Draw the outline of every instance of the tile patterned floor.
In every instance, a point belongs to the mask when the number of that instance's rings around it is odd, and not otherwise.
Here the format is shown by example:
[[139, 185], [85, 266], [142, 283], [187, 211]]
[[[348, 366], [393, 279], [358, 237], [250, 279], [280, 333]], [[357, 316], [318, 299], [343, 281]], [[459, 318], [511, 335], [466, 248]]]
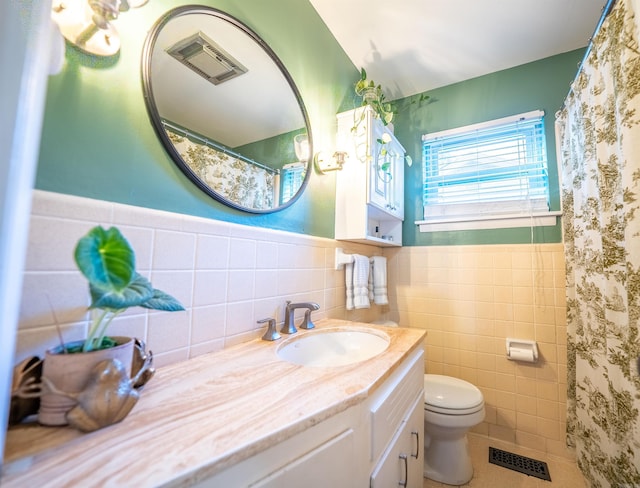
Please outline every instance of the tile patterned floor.
[[[587, 484], [575, 463], [554, 457], [545, 457], [531, 451], [520, 449], [513, 445], [469, 433], [468, 437], [474, 471], [474, 476], [470, 482], [461, 486], [473, 488], [587, 488]], [[488, 450], [490, 446], [546, 462], [550, 473], [551, 482], [523, 474], [513, 470], [495, 465], [488, 462]], [[425, 479], [422, 488], [450, 488], [452, 486]]]

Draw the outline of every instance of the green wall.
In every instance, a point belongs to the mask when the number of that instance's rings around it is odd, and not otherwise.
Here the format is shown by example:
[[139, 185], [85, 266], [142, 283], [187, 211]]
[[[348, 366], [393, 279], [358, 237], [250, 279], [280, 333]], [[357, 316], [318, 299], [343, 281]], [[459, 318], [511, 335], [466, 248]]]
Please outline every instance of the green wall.
[[[115, 24], [122, 38], [121, 52], [112, 59], [100, 59], [80, 53], [75, 48], [67, 46], [66, 65], [61, 73], [50, 78], [47, 99], [36, 185], [38, 189], [170, 211], [204, 217], [325, 237], [334, 236], [334, 211], [335, 175], [321, 176], [314, 173], [303, 196], [290, 207], [277, 213], [256, 215], [233, 210], [210, 198], [189, 181], [168, 156], [154, 133], [144, 103], [141, 79], [141, 54], [146, 35], [156, 20], [167, 10], [190, 2], [171, 0], [152, 0], [145, 6], [122, 14]], [[333, 147], [335, 140], [335, 116], [359, 74], [307, 0], [200, 0], [199, 4], [214, 7], [233, 15], [257, 32], [272, 48], [287, 67], [304, 100], [310, 120], [315, 148]]]
[[[66, 64], [61, 74], [50, 77], [36, 184], [37, 189], [76, 195], [244, 224], [331, 238], [334, 234], [335, 174], [320, 176], [314, 171], [304, 195], [289, 208], [270, 214], [250, 214], [231, 209], [210, 198], [189, 181], [168, 156], [156, 136], [148, 117], [143, 98], [140, 63], [146, 34], [158, 18], [169, 9], [190, 3], [178, 0], [153, 0], [143, 7], [122, 14], [116, 24], [122, 39], [121, 52], [112, 59], [98, 59], [67, 46]], [[584, 50], [579, 50], [427, 92], [431, 98], [428, 103], [409, 105], [407, 99], [398, 101], [398, 106], [407, 105], [394, 120], [396, 134], [415, 162], [405, 173], [406, 210], [403, 239], [404, 245], [417, 245], [531, 242], [530, 228], [487, 231], [420, 233], [413, 221], [421, 219], [421, 137], [423, 133], [441, 130], [537, 109], [545, 109], [547, 138], [552, 180], [552, 209], [559, 208], [553, 124], [554, 113], [561, 106]], [[201, 0], [200, 4], [214, 7], [233, 15], [253, 29], [268, 43], [287, 67], [304, 100], [311, 123], [315, 151], [335, 147], [335, 113], [354, 107], [352, 86], [360, 75], [307, 0]], [[535, 229], [536, 242], [560, 242], [560, 225]]]
[[[467, 125], [539, 109], [544, 110], [551, 192], [551, 210], [559, 210], [560, 206], [554, 125], [556, 111], [561, 107], [584, 53], [584, 48], [426, 92], [431, 98], [426, 102], [411, 104], [411, 97], [396, 102], [399, 112], [394, 121], [396, 135], [414, 161], [414, 165], [405, 168], [405, 219], [403, 227], [403, 246], [486, 244], [503, 243], [507, 244], [530, 243], [532, 238], [531, 227], [511, 229], [421, 233], [414, 222], [422, 219], [422, 191], [421, 138], [423, 134]], [[533, 231], [535, 242], [561, 242], [561, 226], [558, 217], [556, 227], [536, 227]]]

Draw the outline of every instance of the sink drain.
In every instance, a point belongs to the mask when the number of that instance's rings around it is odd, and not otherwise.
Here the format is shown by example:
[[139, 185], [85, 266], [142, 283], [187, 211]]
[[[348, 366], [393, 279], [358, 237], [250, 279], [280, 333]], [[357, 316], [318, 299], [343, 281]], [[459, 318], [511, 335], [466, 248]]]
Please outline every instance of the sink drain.
[[544, 480], [551, 481], [547, 464], [544, 462], [516, 454], [491, 447], [489, 447], [489, 462], [493, 464], [507, 468], [527, 475], [536, 477]]

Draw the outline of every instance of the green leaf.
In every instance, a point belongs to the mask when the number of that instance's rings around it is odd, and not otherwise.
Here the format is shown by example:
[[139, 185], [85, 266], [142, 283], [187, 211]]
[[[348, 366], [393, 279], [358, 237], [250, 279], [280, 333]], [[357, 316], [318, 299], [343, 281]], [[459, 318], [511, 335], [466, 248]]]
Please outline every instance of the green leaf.
[[388, 174], [389, 174], [389, 170], [390, 164], [389, 162], [386, 162], [382, 164], [380, 168], [381, 168], [382, 171]]
[[79, 269], [93, 287], [99, 288], [105, 292], [115, 292], [125, 289], [134, 277], [135, 271], [135, 254], [128, 242], [122, 235], [118, 229], [113, 227], [107, 230], [97, 225], [89, 233], [79, 240], [74, 253], [74, 258]]
[[153, 296], [145, 302], [140, 305], [145, 308], [152, 309], [167, 311], [180, 311], [185, 309], [180, 302], [170, 295], [158, 289], [153, 289]]
[[133, 280], [126, 288], [118, 290], [107, 290], [97, 287], [92, 284], [90, 286], [90, 290], [92, 301], [90, 308], [99, 308], [114, 311], [123, 310], [129, 307], [136, 306], [141, 306], [148, 300], [153, 297], [153, 288], [150, 282], [144, 277], [136, 272]]
[[364, 68], [361, 68], [361, 80], [364, 81], [366, 80], [367, 76], [366, 72]]

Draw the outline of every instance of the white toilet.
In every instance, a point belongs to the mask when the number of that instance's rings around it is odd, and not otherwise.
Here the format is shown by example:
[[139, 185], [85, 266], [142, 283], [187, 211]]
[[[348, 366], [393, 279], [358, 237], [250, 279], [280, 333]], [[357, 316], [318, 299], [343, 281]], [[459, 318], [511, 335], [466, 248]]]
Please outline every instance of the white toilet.
[[468, 430], [484, 420], [485, 412], [483, 395], [479, 389], [470, 383], [453, 377], [430, 374], [424, 374], [424, 405], [425, 433], [424, 476], [435, 481], [452, 485], [461, 485], [470, 481], [473, 475], [473, 470], [466, 435]]

